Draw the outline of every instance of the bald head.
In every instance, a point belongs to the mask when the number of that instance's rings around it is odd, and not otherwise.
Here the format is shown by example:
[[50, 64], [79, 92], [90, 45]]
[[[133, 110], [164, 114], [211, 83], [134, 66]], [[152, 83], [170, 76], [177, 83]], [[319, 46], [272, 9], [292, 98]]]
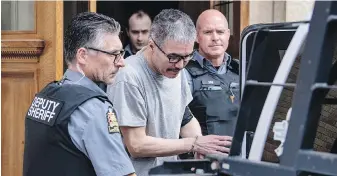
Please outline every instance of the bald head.
[[226, 17], [219, 11], [214, 9], [210, 9], [205, 11], [200, 14], [197, 20], [196, 26], [197, 34], [197, 43], [199, 43], [199, 53], [205, 58], [210, 60], [214, 66], [219, 66], [223, 62], [225, 53], [227, 49], [230, 35], [230, 31], [228, 28], [228, 23]]
[[204, 11], [203, 11], [199, 16], [197, 20], [196, 25], [197, 30], [200, 30], [201, 27], [205, 25], [205, 23], [209, 23], [211, 21], [220, 21], [218, 22], [223, 23], [226, 28], [228, 28], [228, 22], [226, 18], [220, 11], [213, 9], [209, 9]]

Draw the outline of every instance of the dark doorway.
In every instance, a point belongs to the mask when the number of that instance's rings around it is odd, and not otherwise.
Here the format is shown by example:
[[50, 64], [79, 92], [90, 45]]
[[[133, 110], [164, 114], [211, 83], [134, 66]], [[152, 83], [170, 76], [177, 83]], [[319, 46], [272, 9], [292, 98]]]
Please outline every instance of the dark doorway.
[[123, 1], [97, 1], [97, 12], [111, 17], [120, 22], [123, 32], [121, 36], [121, 39], [124, 45], [126, 45], [128, 41], [125, 30], [126, 30], [128, 19], [134, 11], [135, 12], [141, 9], [148, 13], [152, 19], [162, 10], [171, 8], [180, 10], [184, 12], [189, 15], [194, 22], [195, 23], [199, 14], [203, 11], [210, 8], [210, 1]]
[[124, 45], [126, 45], [128, 41], [126, 34], [126, 28], [128, 24], [128, 19], [131, 15], [133, 13], [139, 10], [143, 10], [150, 15], [150, 16], [153, 21], [154, 16], [158, 14], [162, 9], [172, 8], [177, 9], [179, 9], [179, 1], [126, 1], [122, 2], [118, 1], [97, 1], [97, 12], [111, 17], [118, 21], [121, 25], [122, 29], [121, 28], [122, 32], [121, 39]]

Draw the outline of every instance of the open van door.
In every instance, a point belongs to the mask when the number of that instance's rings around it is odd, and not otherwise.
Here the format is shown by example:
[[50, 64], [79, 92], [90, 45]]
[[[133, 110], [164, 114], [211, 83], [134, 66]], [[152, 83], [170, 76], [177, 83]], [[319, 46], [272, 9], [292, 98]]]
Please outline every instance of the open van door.
[[[277, 24], [258, 24], [249, 26], [242, 31], [240, 45], [240, 80], [241, 98], [244, 98], [240, 106], [240, 117], [238, 120], [231, 152], [237, 154], [241, 153], [242, 157], [248, 158], [249, 152], [256, 128], [258, 122], [268, 93], [270, 89], [270, 85], [262, 86], [255, 86], [265, 83], [272, 83], [282, 59], [298, 27], [299, 26], [292, 23], [279, 23]], [[278, 160], [273, 150], [276, 148], [271, 141], [271, 145], [267, 145], [264, 157], [265, 160], [277, 162]], [[275, 113], [281, 120], [281, 118], [285, 119], [286, 112], [278, 112], [278, 111], [290, 108], [291, 100], [288, 100], [285, 107], [277, 109]], [[296, 83], [296, 76], [287, 80], [287, 83]], [[297, 70], [291, 69], [297, 75]], [[295, 62], [299, 64], [298, 58]], [[244, 132], [243, 139], [242, 138], [242, 132]], [[247, 81], [249, 85], [246, 85]]]

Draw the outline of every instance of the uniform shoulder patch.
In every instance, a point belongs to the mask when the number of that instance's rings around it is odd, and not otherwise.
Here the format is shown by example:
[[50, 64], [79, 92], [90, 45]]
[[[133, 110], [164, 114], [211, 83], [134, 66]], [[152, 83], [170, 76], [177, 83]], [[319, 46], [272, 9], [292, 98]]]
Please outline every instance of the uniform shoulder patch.
[[108, 125], [108, 131], [110, 134], [113, 133], [118, 133], [120, 132], [118, 123], [116, 117], [115, 113], [112, 107], [110, 105], [106, 114]]

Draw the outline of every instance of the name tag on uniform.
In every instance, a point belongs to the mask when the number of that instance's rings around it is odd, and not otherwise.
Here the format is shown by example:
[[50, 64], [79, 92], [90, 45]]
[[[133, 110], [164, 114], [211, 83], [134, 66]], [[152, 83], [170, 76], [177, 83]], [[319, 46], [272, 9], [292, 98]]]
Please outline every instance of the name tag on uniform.
[[27, 113], [27, 118], [51, 126], [53, 126], [57, 117], [60, 112], [63, 105], [63, 102], [47, 97], [35, 96], [35, 97]]
[[201, 85], [201, 90], [222, 90], [221, 84], [220, 81], [214, 80], [202, 80]]
[[202, 82], [202, 85], [206, 85], [219, 86], [221, 85], [220, 81], [214, 80], [202, 80], [201, 84]]

